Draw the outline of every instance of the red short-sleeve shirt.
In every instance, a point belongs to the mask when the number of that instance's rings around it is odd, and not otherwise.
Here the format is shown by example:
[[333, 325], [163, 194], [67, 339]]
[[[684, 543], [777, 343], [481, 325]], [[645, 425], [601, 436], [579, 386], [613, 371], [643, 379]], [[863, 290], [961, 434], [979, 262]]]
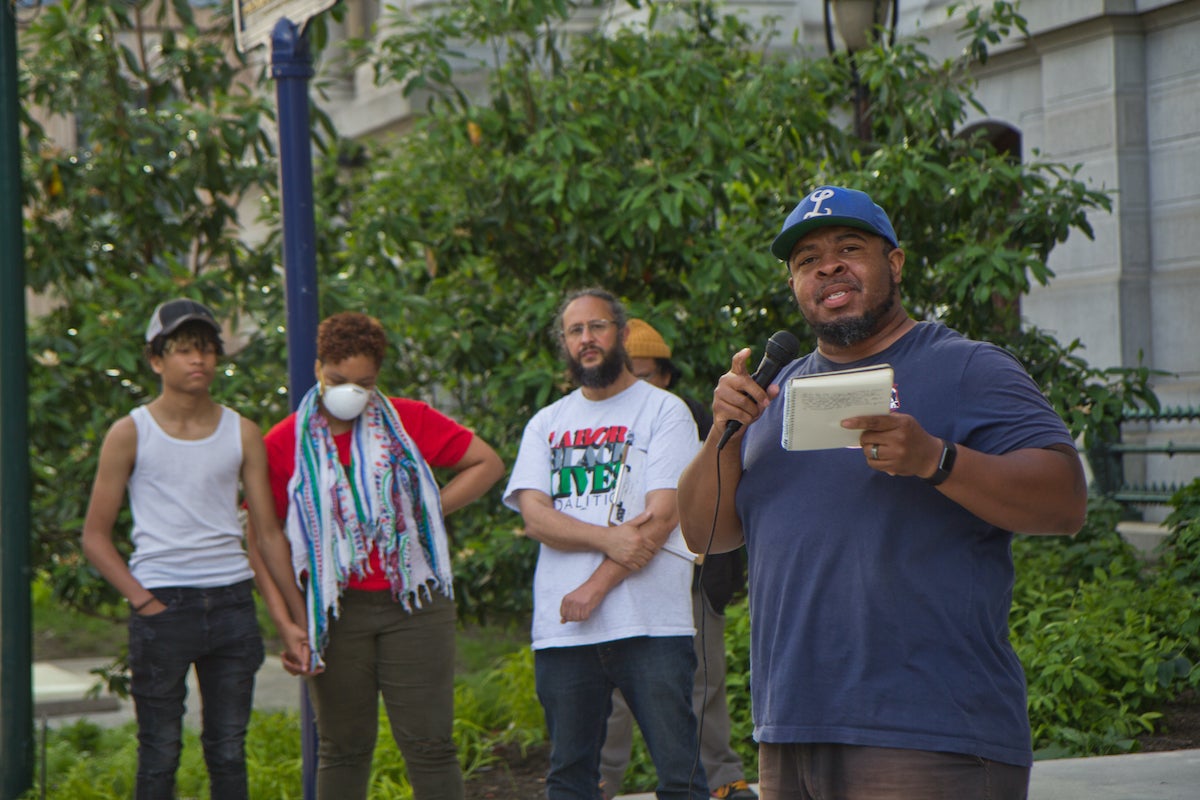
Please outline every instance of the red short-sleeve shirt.
[[[448, 467], [460, 462], [474, 436], [472, 431], [423, 402], [393, 397], [391, 401], [399, 414], [402, 424], [423, 458], [433, 467]], [[295, 462], [295, 414], [293, 413], [271, 428], [264, 438], [267, 453], [269, 475], [278, 517], [285, 521], [287, 514], [287, 487], [293, 474]], [[347, 587], [361, 590], [382, 591], [391, 588], [383, 571], [376, 552], [372, 551], [368, 571], [362, 578], [351, 576]], [[351, 431], [333, 437], [342, 464], [349, 466], [350, 460]]]

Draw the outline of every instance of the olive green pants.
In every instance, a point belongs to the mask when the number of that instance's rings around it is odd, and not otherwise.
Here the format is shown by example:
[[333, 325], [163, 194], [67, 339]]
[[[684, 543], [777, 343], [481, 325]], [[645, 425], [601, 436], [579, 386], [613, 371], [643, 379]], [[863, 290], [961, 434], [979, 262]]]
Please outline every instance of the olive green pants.
[[391, 598], [390, 592], [347, 591], [342, 595], [340, 616], [331, 622], [329, 643], [325, 651], [325, 672], [307, 679], [319, 735], [317, 789], [319, 800], [366, 800], [378, 726], [378, 700], [382, 696], [393, 736], [405, 761], [415, 800], [463, 800], [463, 780], [452, 735], [456, 614], [454, 601], [436, 593], [410, 612]]

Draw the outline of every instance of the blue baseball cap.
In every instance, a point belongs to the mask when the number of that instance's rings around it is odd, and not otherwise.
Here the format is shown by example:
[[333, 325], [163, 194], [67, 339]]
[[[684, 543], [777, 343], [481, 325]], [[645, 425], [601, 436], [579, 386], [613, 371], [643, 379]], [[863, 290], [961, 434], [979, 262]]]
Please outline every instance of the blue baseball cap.
[[809, 193], [787, 217], [781, 231], [771, 245], [771, 252], [782, 261], [787, 262], [796, 243], [810, 231], [820, 227], [837, 226], [854, 227], [881, 236], [894, 247], [898, 247], [897, 238], [887, 214], [864, 192], [837, 186], [822, 186]]

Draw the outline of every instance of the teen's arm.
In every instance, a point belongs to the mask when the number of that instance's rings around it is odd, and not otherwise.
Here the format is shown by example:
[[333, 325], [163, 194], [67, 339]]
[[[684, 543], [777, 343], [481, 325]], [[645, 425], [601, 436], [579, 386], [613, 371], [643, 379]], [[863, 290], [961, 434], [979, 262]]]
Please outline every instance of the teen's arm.
[[291, 672], [306, 672], [310, 659], [310, 647], [307, 637], [307, 620], [304, 599], [297, 586], [292, 567], [290, 546], [280, 527], [269, 482], [266, 453], [261, 434], [252, 422], [244, 418], [240, 421], [243, 450], [242, 481], [248, 512], [246, 534], [248, 555], [255, 574], [256, 584], [285, 647], [284, 664]]
[[95, 477], [82, 531], [82, 549], [88, 560], [113, 587], [123, 595], [133, 609], [142, 614], [158, 613], [166, 608], [132, 574], [113, 541], [113, 529], [125, 497], [128, 480], [135, 464], [137, 451], [137, 432], [132, 418], [125, 416], [111, 426], [102, 443]]
[[489, 444], [475, 434], [464, 454], [451, 468], [457, 474], [441, 488], [441, 502], [444, 515], [448, 515], [484, 495], [505, 473], [505, 467], [502, 460]]

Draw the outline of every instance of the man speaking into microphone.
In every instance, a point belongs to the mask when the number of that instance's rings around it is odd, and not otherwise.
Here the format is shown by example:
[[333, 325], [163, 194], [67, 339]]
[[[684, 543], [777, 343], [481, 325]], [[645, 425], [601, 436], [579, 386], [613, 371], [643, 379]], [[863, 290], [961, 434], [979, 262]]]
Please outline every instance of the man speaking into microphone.
[[[748, 372], [749, 347], [736, 353], [713, 393], [713, 430], [681, 478], [678, 491], [681, 527], [691, 549], [716, 552], [747, 546], [751, 624], [751, 687], [756, 739], [760, 746], [760, 796], [766, 800], [903, 800], [939, 798], [1026, 798], [1032, 755], [1023, 670], [1007, 638], [1013, 574], [1010, 546], [1013, 533], [1074, 535], [1086, 515], [1086, 486], [1078, 455], [1066, 428], [1021, 365], [1000, 347], [968, 339], [936, 322], [918, 322], [906, 313], [899, 292], [905, 257], [886, 212], [860, 191], [827, 185], [814, 190], [788, 215], [770, 251], [787, 265], [787, 281], [803, 317], [817, 335], [817, 350], [786, 365], [766, 388]], [[778, 388], [794, 377], [884, 364], [894, 371], [891, 414], [845, 418], [841, 426], [859, 432], [858, 447], [792, 452], [781, 445], [784, 403]], [[731, 425], [727, 447], [717, 444]]]

